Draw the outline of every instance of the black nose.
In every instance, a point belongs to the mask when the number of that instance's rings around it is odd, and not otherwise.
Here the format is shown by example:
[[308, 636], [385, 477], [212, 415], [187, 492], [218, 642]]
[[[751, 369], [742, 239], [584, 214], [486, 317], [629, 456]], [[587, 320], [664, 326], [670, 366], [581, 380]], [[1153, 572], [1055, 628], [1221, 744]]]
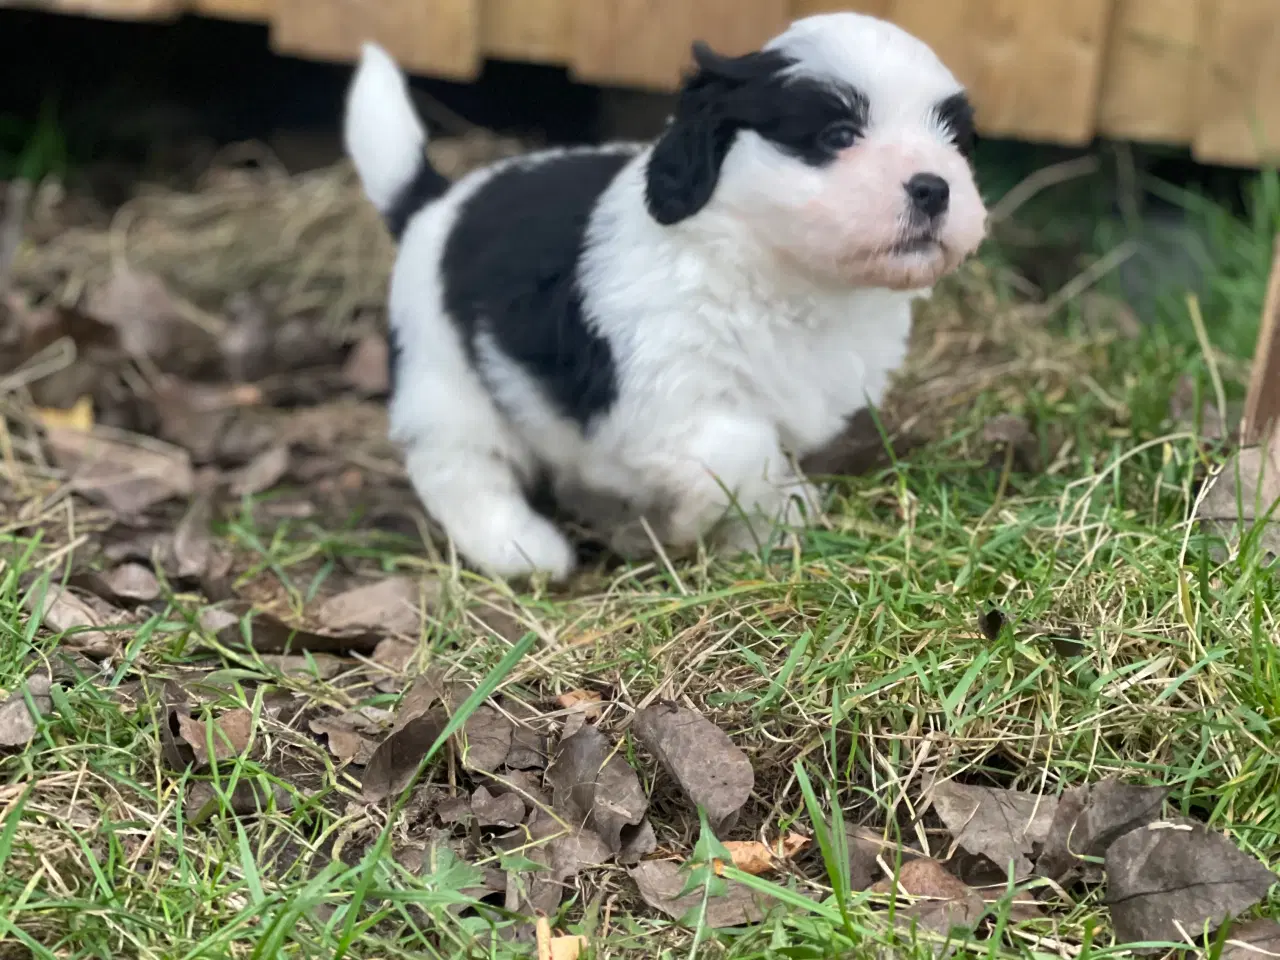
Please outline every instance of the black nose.
[[925, 215], [931, 218], [939, 216], [947, 210], [949, 203], [949, 183], [938, 175], [930, 173], [921, 173], [911, 177], [904, 186], [914, 206]]

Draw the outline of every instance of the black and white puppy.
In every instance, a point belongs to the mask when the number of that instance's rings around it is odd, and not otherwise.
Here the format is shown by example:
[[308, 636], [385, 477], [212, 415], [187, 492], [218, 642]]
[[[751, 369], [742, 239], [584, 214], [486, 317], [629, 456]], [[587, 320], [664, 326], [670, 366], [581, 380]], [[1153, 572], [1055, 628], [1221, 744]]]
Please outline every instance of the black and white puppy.
[[582, 495], [627, 503], [668, 547], [685, 547], [701, 539], [743, 549], [769, 540], [777, 524], [798, 525], [819, 499], [791, 462], [829, 443], [855, 411], [880, 401], [890, 375], [904, 361], [912, 302], [977, 249], [986, 231], [986, 213], [967, 158], [973, 134], [971, 110], [961, 85], [924, 43], [888, 22], [848, 12], [802, 18], [759, 51], [730, 59], [699, 45], [668, 128], [655, 143], [544, 151], [484, 168], [450, 184], [425, 159], [425, 130], [410, 102], [404, 77], [383, 49], [367, 44], [346, 104], [345, 140], [365, 189], [401, 245], [390, 288], [389, 314], [394, 346], [391, 426], [416, 492], [464, 558], [494, 576], [569, 575], [576, 559], [568, 539], [527, 498], [533, 484], [547, 479], [565, 502]]

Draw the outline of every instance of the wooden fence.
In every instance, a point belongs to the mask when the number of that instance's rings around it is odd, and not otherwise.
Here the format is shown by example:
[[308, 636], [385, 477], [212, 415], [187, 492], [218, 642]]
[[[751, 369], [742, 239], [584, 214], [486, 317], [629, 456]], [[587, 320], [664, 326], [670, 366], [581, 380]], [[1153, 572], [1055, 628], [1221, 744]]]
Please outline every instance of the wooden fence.
[[734, 53], [757, 45], [798, 15], [851, 8], [892, 19], [931, 43], [972, 91], [983, 131], [988, 135], [1067, 144], [1084, 144], [1095, 136], [1188, 146], [1201, 161], [1247, 166], [1280, 161], [1280, 0], [19, 0], [20, 5], [115, 18], [168, 18], [187, 12], [270, 23], [273, 44], [280, 52], [323, 59], [350, 60], [366, 37], [379, 40], [413, 72], [464, 80], [476, 77], [486, 57], [562, 65], [583, 81], [626, 87], [670, 89], [677, 81], [694, 37]]

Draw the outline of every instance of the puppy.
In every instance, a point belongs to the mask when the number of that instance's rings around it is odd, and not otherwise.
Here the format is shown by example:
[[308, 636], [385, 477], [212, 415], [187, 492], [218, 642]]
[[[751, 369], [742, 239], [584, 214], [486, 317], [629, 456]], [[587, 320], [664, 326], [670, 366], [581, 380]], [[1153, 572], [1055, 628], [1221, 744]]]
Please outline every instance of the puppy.
[[465, 559], [492, 576], [570, 575], [576, 555], [562, 531], [529, 504], [530, 491], [545, 482], [564, 506], [593, 501], [621, 504], [672, 550], [704, 541], [733, 549], [757, 547], [819, 507], [818, 496], [791, 461], [826, 445], [857, 410], [877, 403], [906, 351], [911, 303], [978, 248], [987, 218], [971, 169], [972, 111], [961, 85], [924, 43], [888, 22], [850, 12], [802, 18], [759, 51], [727, 58], [698, 43], [672, 118], [657, 142], [543, 151], [493, 165], [450, 184], [425, 159], [425, 130], [410, 102], [404, 76], [382, 49], [366, 44], [349, 95], [343, 134], [364, 188], [400, 245], [388, 296], [393, 352], [391, 428], [419, 497]]

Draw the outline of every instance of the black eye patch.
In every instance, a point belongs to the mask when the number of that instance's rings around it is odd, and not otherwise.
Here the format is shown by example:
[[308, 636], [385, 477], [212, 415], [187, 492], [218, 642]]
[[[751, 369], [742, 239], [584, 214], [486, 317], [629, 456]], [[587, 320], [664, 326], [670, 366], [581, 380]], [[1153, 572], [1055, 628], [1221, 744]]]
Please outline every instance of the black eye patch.
[[976, 135], [974, 123], [974, 110], [966, 94], [959, 92], [941, 101], [935, 108], [935, 113], [939, 121], [951, 134], [960, 153], [967, 158], [971, 158], [976, 142]]
[[757, 103], [758, 115], [744, 124], [786, 152], [813, 166], [823, 166], [833, 161], [841, 150], [850, 146], [864, 134], [867, 125], [869, 104], [865, 96], [851, 88], [842, 88], [832, 83], [802, 78], [791, 78], [771, 86]]

